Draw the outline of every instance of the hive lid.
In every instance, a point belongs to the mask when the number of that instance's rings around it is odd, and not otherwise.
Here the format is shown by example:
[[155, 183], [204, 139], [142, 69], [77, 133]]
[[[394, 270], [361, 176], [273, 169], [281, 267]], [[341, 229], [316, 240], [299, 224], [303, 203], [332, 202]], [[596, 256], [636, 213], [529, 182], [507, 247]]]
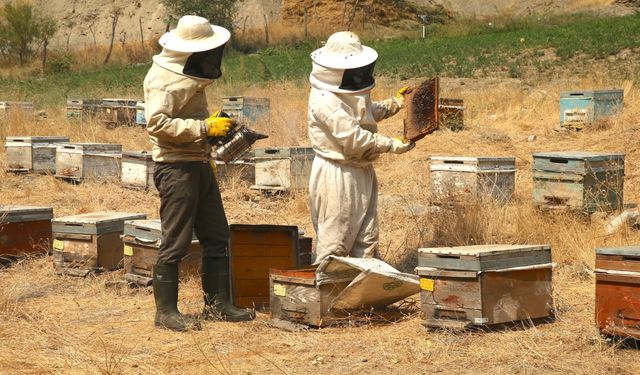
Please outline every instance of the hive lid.
[[431, 171], [443, 171], [454, 170], [465, 171], [488, 170], [506, 170], [515, 171], [515, 157], [483, 156], [429, 156], [430, 163], [429, 166]]
[[596, 95], [609, 94], [623, 95], [624, 91], [621, 89], [598, 89], [594, 90], [590, 90], [560, 91], [560, 99], [570, 98], [579, 99], [585, 99], [592, 98]]
[[257, 148], [255, 151], [255, 158], [274, 158], [293, 157], [297, 156], [304, 157], [316, 156], [313, 148], [309, 147], [269, 147], [265, 148]]
[[558, 152], [544, 152], [534, 153], [533, 156], [534, 159], [539, 158], [546, 158], [551, 159], [556, 158], [560, 159], [575, 160], [601, 161], [610, 160], [624, 160], [624, 154], [620, 153], [600, 153], [596, 152], [576, 151], [560, 151]]
[[69, 137], [51, 136], [6, 136], [6, 143], [12, 142], [35, 143], [58, 143], [69, 142]]
[[476, 245], [472, 246], [451, 247], [429, 248], [423, 248], [419, 249], [418, 267], [431, 267], [441, 269], [476, 271], [486, 271], [528, 266], [539, 264], [546, 264], [551, 263], [551, 249], [549, 245]]
[[432, 79], [424, 82], [419, 86], [414, 88], [407, 94], [405, 94], [405, 101], [406, 105], [404, 121], [404, 137], [413, 142], [418, 141], [439, 128], [439, 79], [436, 77]]
[[533, 251], [537, 250], [542, 251], [550, 251], [550, 245], [508, 245], [503, 244], [499, 245], [474, 245], [470, 246], [448, 247], [426, 248], [418, 248], [419, 254], [459, 255], [479, 257], [494, 255], [514, 254], [526, 251]]
[[74, 233], [97, 234], [116, 232], [123, 232], [124, 228], [124, 222], [128, 220], [141, 219], [145, 219], [147, 215], [139, 213], [130, 213], [109, 211], [103, 212], [95, 212], [57, 218], [52, 221], [53, 227], [53, 232], [60, 233]]
[[57, 150], [64, 152], [73, 152], [75, 151], [82, 152], [111, 153], [116, 154], [120, 154], [122, 151], [122, 145], [118, 144], [94, 143], [70, 143], [68, 144], [62, 144], [58, 145]]
[[49, 207], [35, 206], [7, 205], [0, 205], [0, 223], [8, 223], [25, 222], [45, 220], [51, 220], [53, 217], [53, 208]]
[[596, 248], [596, 255], [611, 255], [634, 256], [640, 256], [640, 245], [633, 246], [614, 247], [606, 248]]

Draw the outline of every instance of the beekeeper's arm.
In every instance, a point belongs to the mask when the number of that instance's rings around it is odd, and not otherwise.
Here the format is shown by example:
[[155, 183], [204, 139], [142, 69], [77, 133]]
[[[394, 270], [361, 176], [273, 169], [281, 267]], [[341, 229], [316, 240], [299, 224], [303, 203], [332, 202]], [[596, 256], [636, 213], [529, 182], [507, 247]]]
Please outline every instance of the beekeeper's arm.
[[178, 100], [178, 93], [174, 91], [169, 91], [158, 88], [152, 88], [147, 92], [145, 104], [145, 109], [147, 116], [147, 130], [149, 134], [164, 141], [179, 143], [183, 143], [201, 141], [207, 137], [207, 126], [204, 120], [178, 118], [176, 117], [184, 104], [184, 100]]
[[401, 108], [404, 108], [405, 94], [410, 92], [410, 88], [405, 86], [396, 93], [395, 97], [382, 101], [372, 103], [372, 111], [375, 121], [377, 122], [392, 116], [398, 113]]
[[377, 154], [386, 152], [401, 153], [408, 151], [408, 146], [400, 140], [391, 138], [363, 129], [355, 117], [343, 108], [340, 108], [328, 116], [324, 122], [332, 134], [335, 140], [342, 148], [345, 156], [361, 156], [367, 159]]

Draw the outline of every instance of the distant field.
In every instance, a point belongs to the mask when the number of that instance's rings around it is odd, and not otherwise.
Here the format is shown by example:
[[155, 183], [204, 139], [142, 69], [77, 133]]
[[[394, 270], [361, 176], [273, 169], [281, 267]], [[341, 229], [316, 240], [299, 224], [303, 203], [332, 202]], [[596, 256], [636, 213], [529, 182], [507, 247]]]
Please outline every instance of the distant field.
[[[404, 79], [434, 75], [478, 78], [490, 76], [517, 78], [528, 78], [530, 73], [543, 74], [569, 66], [576, 71], [594, 59], [605, 59], [627, 49], [634, 60], [640, 45], [640, 15], [611, 18], [595, 18], [591, 16], [576, 15], [545, 19], [497, 20], [490, 24], [477, 21], [430, 27], [427, 39], [409, 38], [365, 42], [379, 51], [380, 57], [376, 70], [378, 75]], [[83, 71], [55, 74], [27, 79], [0, 78], [0, 99], [5, 100], [31, 100], [42, 106], [61, 105], [68, 96], [83, 97], [96, 97], [114, 95], [140, 97], [142, 93], [142, 81], [148, 65], [108, 67], [97, 71]], [[263, 82], [305, 79], [310, 70], [309, 52], [321, 45], [319, 40], [310, 41], [265, 49], [255, 54], [244, 54], [231, 50], [225, 58], [223, 82], [232, 86], [241, 87]], [[622, 74], [628, 78], [639, 77], [638, 64], [613, 64], [611, 74]]]

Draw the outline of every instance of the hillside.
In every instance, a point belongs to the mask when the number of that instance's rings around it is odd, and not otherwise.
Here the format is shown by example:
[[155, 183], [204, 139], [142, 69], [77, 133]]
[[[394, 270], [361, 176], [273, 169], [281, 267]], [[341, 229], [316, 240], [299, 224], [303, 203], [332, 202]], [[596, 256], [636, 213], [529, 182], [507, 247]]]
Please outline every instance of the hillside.
[[[522, 16], [527, 14], [568, 13], [586, 10], [618, 15], [633, 13], [639, 5], [636, 0], [562, 0], [558, 1], [536, 0], [529, 1], [501, 0], [408, 0], [408, 5], [397, 6], [395, 2], [366, 0], [358, 2], [358, 8], [354, 10], [352, 1], [302, 0], [238, 0], [237, 30], [263, 29], [265, 15], [270, 22], [282, 21], [290, 25], [301, 25], [304, 18], [304, 7], [308, 7], [308, 22], [323, 27], [326, 33], [326, 26], [342, 28], [351, 22], [355, 27], [363, 22], [407, 28], [406, 20], [416, 23], [417, 15], [421, 11], [450, 14], [460, 17]], [[147, 41], [158, 37], [166, 30], [165, 9], [159, 0], [107, 0], [66, 1], [62, 0], [33, 0], [35, 7], [45, 14], [51, 15], [59, 21], [60, 28], [53, 42], [53, 48], [76, 49], [108, 44], [111, 36], [112, 15], [116, 9], [122, 10], [116, 26], [116, 43], [138, 43], [143, 39]], [[411, 9], [411, 5], [422, 7], [421, 9]]]

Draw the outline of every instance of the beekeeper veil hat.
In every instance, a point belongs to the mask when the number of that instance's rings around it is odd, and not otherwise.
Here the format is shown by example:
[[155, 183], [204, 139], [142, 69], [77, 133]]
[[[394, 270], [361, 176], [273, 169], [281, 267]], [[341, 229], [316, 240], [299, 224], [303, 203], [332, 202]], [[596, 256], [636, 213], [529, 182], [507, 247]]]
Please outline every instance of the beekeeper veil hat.
[[222, 27], [210, 24], [207, 19], [198, 16], [188, 15], [180, 18], [176, 28], [166, 33], [158, 40], [163, 49], [162, 53], [153, 57], [153, 61], [157, 64], [176, 73], [209, 79], [218, 78], [221, 74], [220, 68], [224, 46], [230, 38], [230, 32]]
[[311, 58], [313, 62], [313, 68], [310, 78], [311, 84], [317, 88], [339, 93], [356, 93], [370, 90], [376, 85], [373, 76], [373, 71], [378, 55], [375, 50], [362, 44], [358, 35], [352, 32], [345, 31], [332, 34], [323, 47], [311, 52]]

